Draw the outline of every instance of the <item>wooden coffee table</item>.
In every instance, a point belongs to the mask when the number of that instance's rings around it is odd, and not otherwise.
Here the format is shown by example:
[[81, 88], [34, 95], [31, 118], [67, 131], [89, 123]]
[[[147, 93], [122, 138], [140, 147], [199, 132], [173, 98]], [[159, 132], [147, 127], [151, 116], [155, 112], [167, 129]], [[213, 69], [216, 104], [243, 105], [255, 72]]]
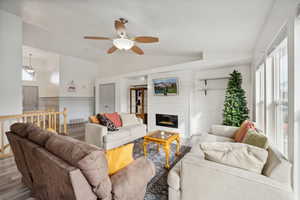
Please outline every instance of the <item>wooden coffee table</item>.
[[162, 131], [159, 130], [148, 133], [145, 137], [144, 135], [144, 144], [143, 142], [144, 150], [144, 155], [146, 158], [147, 154], [147, 145], [151, 142], [156, 143], [159, 151], [160, 146], [162, 146], [165, 152], [166, 156], [166, 162], [165, 166], [166, 168], [170, 168], [169, 162], [170, 150], [170, 144], [175, 141], [177, 142], [176, 155], [175, 153], [176, 156], [180, 155], [180, 134], [178, 133], [166, 131]]

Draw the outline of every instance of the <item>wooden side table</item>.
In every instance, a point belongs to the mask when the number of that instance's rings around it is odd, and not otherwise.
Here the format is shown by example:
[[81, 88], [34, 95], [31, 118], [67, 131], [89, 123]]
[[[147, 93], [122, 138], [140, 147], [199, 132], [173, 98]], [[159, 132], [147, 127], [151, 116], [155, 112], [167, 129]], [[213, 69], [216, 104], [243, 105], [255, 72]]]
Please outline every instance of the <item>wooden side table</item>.
[[162, 146], [165, 152], [166, 156], [166, 162], [165, 167], [169, 169], [170, 168], [169, 161], [170, 151], [170, 147], [171, 143], [175, 141], [177, 142], [176, 151], [176, 156], [180, 155], [180, 135], [179, 133], [164, 131], [157, 130], [159, 131], [150, 132], [148, 135], [144, 136], [144, 141], [143, 145], [144, 149], [144, 155], [146, 158], [147, 154], [147, 145], [152, 142], [157, 144], [158, 150], [159, 151], [160, 146]]

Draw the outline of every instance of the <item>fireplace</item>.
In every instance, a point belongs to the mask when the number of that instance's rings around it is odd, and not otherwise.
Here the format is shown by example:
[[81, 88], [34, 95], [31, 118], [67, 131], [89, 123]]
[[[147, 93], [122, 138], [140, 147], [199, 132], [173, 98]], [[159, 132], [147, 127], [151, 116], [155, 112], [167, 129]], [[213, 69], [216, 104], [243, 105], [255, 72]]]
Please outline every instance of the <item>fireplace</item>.
[[169, 127], [174, 128], [178, 128], [178, 116], [176, 115], [160, 114], [156, 114], [156, 125], [159, 126]]

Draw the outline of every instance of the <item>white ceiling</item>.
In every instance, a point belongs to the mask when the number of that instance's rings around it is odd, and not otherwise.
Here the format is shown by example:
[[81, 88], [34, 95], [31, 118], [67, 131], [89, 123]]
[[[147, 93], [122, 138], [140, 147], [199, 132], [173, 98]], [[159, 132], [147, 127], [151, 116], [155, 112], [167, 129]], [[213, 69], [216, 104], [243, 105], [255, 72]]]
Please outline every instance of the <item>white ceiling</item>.
[[[87, 35], [106, 36], [110, 37], [116, 35], [112, 22], [119, 17], [123, 17], [129, 20], [127, 27], [128, 32], [135, 36], [146, 35], [159, 37], [161, 41], [157, 44], [140, 44], [146, 55], [157, 56], [183, 56], [196, 58], [203, 51], [204, 55], [211, 52], [217, 54], [242, 54], [251, 55], [258, 36], [273, 4], [273, 0], [162, 0], [143, 1], [138, 0], [26, 0], [0, 0], [0, 8], [21, 16], [24, 21], [24, 43], [37, 47], [51, 50], [96, 61], [100, 60], [102, 56], [109, 56], [104, 53], [111, 45], [110, 41], [92, 41], [84, 40], [83, 36]], [[119, 52], [115, 54], [125, 54]]]

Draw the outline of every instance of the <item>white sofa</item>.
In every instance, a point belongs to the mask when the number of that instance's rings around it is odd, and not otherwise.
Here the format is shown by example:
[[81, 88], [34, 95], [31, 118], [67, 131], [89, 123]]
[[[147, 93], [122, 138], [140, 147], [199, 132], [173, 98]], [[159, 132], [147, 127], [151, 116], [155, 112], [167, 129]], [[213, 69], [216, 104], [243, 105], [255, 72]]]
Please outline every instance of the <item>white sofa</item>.
[[169, 200], [221, 200], [289, 200], [293, 199], [291, 183], [292, 166], [284, 157], [284, 156], [275, 149], [271, 147], [267, 148], [269, 153], [267, 162], [263, 170], [262, 175], [241, 169], [223, 165], [210, 161], [204, 159], [204, 154], [200, 148], [200, 143], [209, 141], [214, 142], [216, 141], [221, 142], [235, 142], [232, 138], [234, 133], [237, 129], [236, 127], [232, 127], [216, 125], [214, 127], [213, 125], [210, 133], [194, 137], [192, 140], [192, 149], [186, 156], [171, 169], [168, 176], [169, 194]]
[[93, 144], [106, 150], [112, 149], [131, 142], [146, 135], [146, 125], [144, 124], [143, 123], [142, 119], [138, 119], [138, 123], [133, 125], [126, 126], [120, 127], [118, 131], [108, 131], [107, 127], [99, 124], [91, 123], [86, 123], [85, 137], [85, 141], [90, 144]]

